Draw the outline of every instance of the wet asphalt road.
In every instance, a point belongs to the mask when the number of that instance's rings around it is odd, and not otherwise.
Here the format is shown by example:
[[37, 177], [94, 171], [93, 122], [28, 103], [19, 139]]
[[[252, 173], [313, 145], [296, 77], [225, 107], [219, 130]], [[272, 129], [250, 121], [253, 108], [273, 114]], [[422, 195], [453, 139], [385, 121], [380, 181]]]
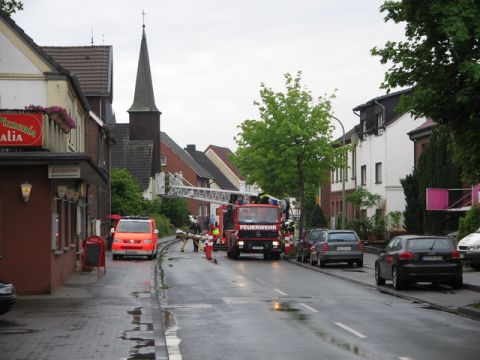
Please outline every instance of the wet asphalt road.
[[433, 309], [427, 306], [382, 293], [370, 287], [354, 284], [284, 261], [265, 261], [259, 257], [242, 257], [237, 261], [229, 260], [223, 252], [215, 253], [217, 265], [203, 258], [201, 253], [178, 252], [178, 246], [173, 246], [163, 258], [165, 297], [162, 308], [166, 319], [165, 331], [171, 360], [216, 359], [390, 359], [408, 360], [477, 359], [480, 352], [480, 322]]

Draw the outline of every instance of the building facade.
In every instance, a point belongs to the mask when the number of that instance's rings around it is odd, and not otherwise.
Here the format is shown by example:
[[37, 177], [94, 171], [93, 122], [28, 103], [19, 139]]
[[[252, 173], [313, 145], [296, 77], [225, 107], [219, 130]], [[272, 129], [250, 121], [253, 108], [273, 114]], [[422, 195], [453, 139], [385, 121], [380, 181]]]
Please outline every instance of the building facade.
[[0, 47], [3, 51], [0, 66], [0, 274], [15, 285], [19, 293], [27, 294], [50, 293], [63, 284], [75, 270], [81, 268], [84, 241], [89, 235], [88, 209], [90, 202], [89, 189], [99, 184], [108, 184], [108, 175], [88, 153], [86, 147], [87, 126], [91, 109], [80, 84], [75, 75], [63, 67], [44, 51], [7, 16], [0, 11]]

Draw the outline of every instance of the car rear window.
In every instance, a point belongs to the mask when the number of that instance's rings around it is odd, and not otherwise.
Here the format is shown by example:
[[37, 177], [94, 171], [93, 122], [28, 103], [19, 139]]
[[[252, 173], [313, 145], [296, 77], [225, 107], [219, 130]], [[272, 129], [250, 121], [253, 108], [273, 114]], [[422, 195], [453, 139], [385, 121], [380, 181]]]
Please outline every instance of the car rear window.
[[449, 250], [453, 248], [452, 241], [448, 239], [430, 238], [422, 238], [420, 239], [412, 239], [408, 240], [408, 248], [411, 250], [420, 250], [418, 251], [427, 250]]
[[321, 237], [322, 231], [312, 231], [309, 238], [310, 238], [311, 241], [317, 241], [321, 239]]
[[150, 231], [150, 222], [148, 221], [138, 221], [131, 220], [127, 221], [120, 221], [116, 230], [118, 232], [139, 233], [149, 233]]
[[349, 242], [358, 241], [358, 237], [355, 233], [345, 232], [338, 232], [334, 233], [329, 233], [328, 238], [328, 242], [340, 242], [344, 241], [345, 242]]

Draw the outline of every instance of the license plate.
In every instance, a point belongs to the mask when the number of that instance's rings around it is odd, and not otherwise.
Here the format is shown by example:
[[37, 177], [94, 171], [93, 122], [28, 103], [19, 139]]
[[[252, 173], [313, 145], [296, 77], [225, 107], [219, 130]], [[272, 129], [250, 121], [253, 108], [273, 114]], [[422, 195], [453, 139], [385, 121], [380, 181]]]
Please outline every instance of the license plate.
[[443, 257], [441, 256], [423, 256], [423, 260], [428, 261], [438, 261], [443, 260]]
[[341, 246], [337, 247], [337, 250], [342, 251], [346, 251], [351, 250], [351, 247], [349, 246]]
[[252, 246], [252, 249], [255, 250], [263, 250], [263, 246]]

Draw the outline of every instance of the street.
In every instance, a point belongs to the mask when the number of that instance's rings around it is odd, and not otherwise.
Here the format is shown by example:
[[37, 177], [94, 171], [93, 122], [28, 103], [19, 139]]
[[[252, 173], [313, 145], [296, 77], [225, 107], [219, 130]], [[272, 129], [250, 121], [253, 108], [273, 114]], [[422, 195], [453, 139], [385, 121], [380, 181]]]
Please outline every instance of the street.
[[[163, 306], [167, 320], [166, 326], [167, 344], [173, 359], [360, 359], [476, 359], [480, 348], [477, 340], [480, 333], [480, 325], [477, 321], [445, 312], [435, 311], [426, 303], [417, 303], [383, 293], [371, 287], [354, 284], [321, 273], [295, 263], [284, 261], [265, 261], [260, 257], [242, 257], [237, 261], [228, 260], [223, 252], [216, 253], [216, 264], [205, 259], [198, 253], [179, 253], [174, 246], [164, 258], [163, 267], [165, 272], [166, 302]], [[350, 268], [356, 270], [362, 274], [362, 269]], [[425, 290], [410, 289], [411, 292]]]
[[66, 285], [51, 295], [21, 296], [13, 310], [0, 318], [0, 359], [10, 360], [45, 359], [169, 359], [173, 360], [206, 359], [396, 359], [400, 360], [439, 359], [476, 359], [479, 351], [480, 322], [448, 311], [479, 300], [480, 293], [467, 289], [452, 291], [442, 287], [420, 286], [395, 293], [389, 284], [378, 289], [373, 283], [372, 254], [365, 254], [365, 266], [361, 268], [336, 265], [322, 269], [291, 260], [266, 261], [260, 256], [242, 256], [236, 261], [228, 259], [224, 252], [214, 252], [214, 261], [206, 260], [203, 253], [194, 253], [190, 241], [182, 254], [178, 244], [163, 240], [166, 250], [159, 260], [159, 271], [155, 274], [155, 261], [134, 258], [116, 261], [107, 256], [107, 272], [76, 273]]

